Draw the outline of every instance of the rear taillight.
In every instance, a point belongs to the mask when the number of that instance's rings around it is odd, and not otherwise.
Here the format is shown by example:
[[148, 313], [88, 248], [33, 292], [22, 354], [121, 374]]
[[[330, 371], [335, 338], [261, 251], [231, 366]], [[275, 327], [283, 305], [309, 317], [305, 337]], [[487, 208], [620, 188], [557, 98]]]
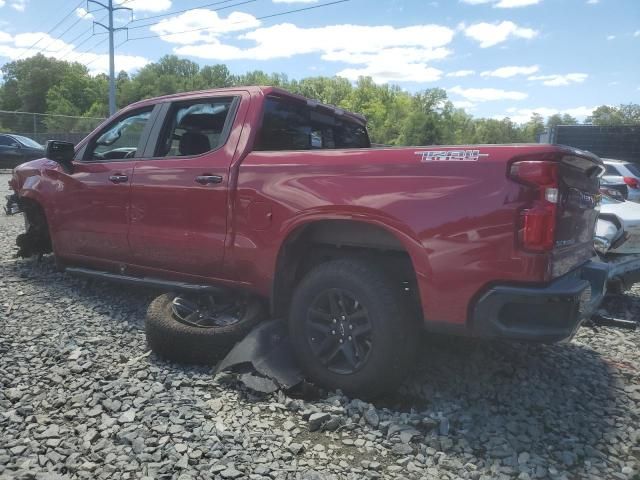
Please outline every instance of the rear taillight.
[[520, 212], [519, 241], [523, 249], [534, 252], [546, 252], [553, 249], [555, 242], [556, 216], [559, 192], [558, 177], [558, 163], [549, 161], [519, 161], [510, 166], [510, 177], [517, 181], [535, 188], [536, 192], [536, 197], [531, 204]]
[[624, 176], [623, 179], [624, 183], [629, 187], [633, 189], [637, 189], [640, 188], [640, 184], [636, 178], [632, 177], [628, 177]]

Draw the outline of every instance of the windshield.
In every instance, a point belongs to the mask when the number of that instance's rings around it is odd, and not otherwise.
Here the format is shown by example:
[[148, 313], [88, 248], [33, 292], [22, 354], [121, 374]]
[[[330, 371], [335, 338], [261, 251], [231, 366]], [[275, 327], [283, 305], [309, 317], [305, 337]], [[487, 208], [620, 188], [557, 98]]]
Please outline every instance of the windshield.
[[13, 135], [14, 138], [24, 145], [31, 148], [35, 148], [44, 149], [43, 145], [42, 145], [31, 139], [27, 137], [17, 135]]

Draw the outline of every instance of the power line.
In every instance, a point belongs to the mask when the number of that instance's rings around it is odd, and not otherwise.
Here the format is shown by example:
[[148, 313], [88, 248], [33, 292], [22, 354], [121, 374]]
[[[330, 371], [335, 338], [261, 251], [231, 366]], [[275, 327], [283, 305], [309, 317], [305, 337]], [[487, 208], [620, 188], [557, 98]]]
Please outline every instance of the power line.
[[[246, 0], [235, 4], [217, 8], [215, 9], [211, 9], [208, 11], [218, 11], [239, 6], [250, 3], [256, 2], [258, 0]], [[154, 25], [162, 22], [154, 22], [146, 24], [129, 27], [131, 29], [136, 29]], [[178, 12], [173, 13], [181, 13], [192, 10], [195, 10], [196, 8], [192, 9], [188, 9]], [[212, 27], [207, 27], [210, 28]]]
[[46, 36], [53, 32], [56, 28], [66, 21], [67, 18], [75, 13], [76, 9], [80, 7], [84, 2], [84, 0], [81, 0], [76, 6], [57, 23], [41, 37], [35, 42], [30, 46], [29, 45], [28, 49], [18, 56], [17, 60], [21, 58], [29, 52], [41, 41], [46, 38]]
[[[258, 17], [255, 17], [255, 20], [262, 20], [311, 10], [348, 2], [351, 0], [337, 0], [335, 1], [329, 2], [322, 4], [285, 11]], [[216, 27], [203, 27], [184, 31], [162, 34], [158, 34], [131, 38], [128, 40], [131, 41], [170, 36], [198, 31], [214, 29]], [[242, 23], [246, 21], [231, 22], [230, 25]], [[161, 22], [155, 22], [155, 23], [144, 25], [145, 26], [152, 26]], [[246, 3], [250, 1], [256, 1], [254, 0], [248, 0]]]
[[[79, 47], [83, 45], [95, 36], [104, 34], [102, 32], [98, 33], [94, 33], [91, 28], [82, 32], [67, 43], [70, 45], [67, 45], [61, 49], [52, 53], [54, 55], [62, 51], [68, 50], [58, 60], [62, 60], [75, 51], [77, 51]], [[77, 45], [73, 45], [73, 41], [74, 42], [81, 37], [87, 34], [87, 33], [91, 34], [83, 40]], [[99, 22], [103, 21], [107, 16], [106, 14], [97, 21]]]
[[163, 14], [160, 14], [143, 18], [133, 20], [132, 23], [168, 16], [183, 13], [194, 10], [199, 9], [206, 8], [217, 5], [234, 1], [235, 0], [222, 0], [212, 3], [206, 4], [191, 8], [175, 11]]

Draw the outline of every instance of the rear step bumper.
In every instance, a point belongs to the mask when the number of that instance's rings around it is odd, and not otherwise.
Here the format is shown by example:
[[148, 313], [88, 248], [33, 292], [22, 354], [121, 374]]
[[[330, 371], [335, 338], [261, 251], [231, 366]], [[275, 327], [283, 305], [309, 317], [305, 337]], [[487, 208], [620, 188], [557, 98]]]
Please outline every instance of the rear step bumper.
[[599, 262], [591, 261], [543, 287], [495, 286], [486, 292], [477, 302], [472, 312], [472, 326], [474, 335], [544, 343], [551, 343], [571, 339], [583, 321], [591, 316], [599, 306], [605, 294], [609, 267]]

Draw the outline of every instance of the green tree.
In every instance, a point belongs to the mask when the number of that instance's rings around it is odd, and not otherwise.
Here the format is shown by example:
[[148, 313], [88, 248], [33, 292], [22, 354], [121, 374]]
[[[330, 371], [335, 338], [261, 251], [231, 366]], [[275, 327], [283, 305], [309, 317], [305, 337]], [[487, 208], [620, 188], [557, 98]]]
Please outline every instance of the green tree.
[[612, 125], [640, 125], [640, 105], [631, 103], [629, 104], [622, 104], [617, 107], [604, 105], [597, 108], [593, 111], [592, 116], [587, 119], [587, 123], [591, 123], [595, 125], [607, 126]]
[[548, 117], [546, 124], [546, 128], [554, 128], [559, 125], [577, 125], [578, 123], [577, 119], [576, 119], [570, 115], [565, 113], [566, 114], [555, 114]]

